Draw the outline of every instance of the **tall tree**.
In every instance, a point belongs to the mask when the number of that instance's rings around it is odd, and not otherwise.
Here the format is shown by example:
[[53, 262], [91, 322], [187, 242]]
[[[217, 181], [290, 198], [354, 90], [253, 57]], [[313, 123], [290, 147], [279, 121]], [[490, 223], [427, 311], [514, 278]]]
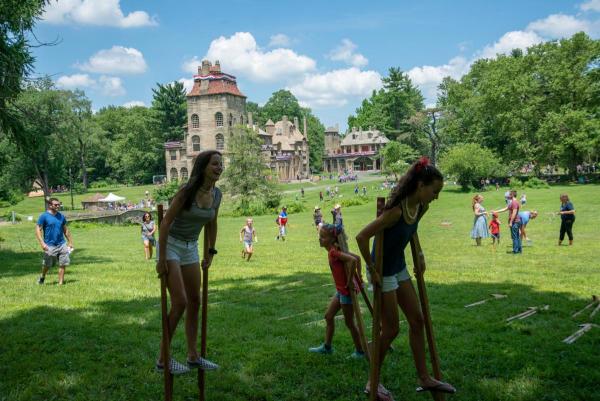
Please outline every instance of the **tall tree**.
[[271, 207], [277, 207], [279, 202], [279, 198], [275, 192], [272, 183], [267, 180], [267, 172], [268, 168], [266, 164], [265, 155], [261, 152], [262, 141], [258, 136], [255, 131], [247, 127], [238, 126], [235, 133], [230, 139], [228, 144], [229, 156], [229, 163], [224, 174], [226, 181], [225, 190], [230, 193], [235, 203], [237, 209], [244, 213], [248, 211], [251, 203], [256, 201], [266, 203], [271, 203], [275, 198], [277, 205], [268, 205]]
[[41, 17], [44, 7], [50, 0], [3, 0], [0, 4], [0, 133], [6, 132], [17, 123], [18, 116], [11, 113], [12, 109], [7, 104], [15, 99], [22, 89], [24, 79], [31, 73], [34, 59], [30, 51], [30, 45], [27, 39], [28, 32], [32, 30], [37, 20]]
[[428, 108], [414, 114], [408, 121], [412, 132], [418, 136], [417, 141], [423, 138], [429, 147], [427, 154], [428, 153], [434, 167], [437, 163], [438, 157], [443, 145], [444, 137], [440, 125], [440, 121], [442, 117], [442, 108]]
[[173, 82], [165, 85], [157, 83], [157, 88], [152, 89], [153, 95], [152, 107], [156, 112], [156, 116], [164, 141], [175, 140], [179, 140], [183, 139], [184, 130], [187, 120], [187, 113], [186, 92], [182, 82]]

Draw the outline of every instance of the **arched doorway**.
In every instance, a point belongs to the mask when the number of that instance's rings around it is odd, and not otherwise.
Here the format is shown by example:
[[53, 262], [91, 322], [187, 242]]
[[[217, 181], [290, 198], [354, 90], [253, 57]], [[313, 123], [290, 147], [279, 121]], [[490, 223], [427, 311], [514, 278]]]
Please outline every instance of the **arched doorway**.
[[364, 171], [373, 170], [373, 162], [370, 158], [363, 156], [360, 157], [356, 159], [355, 159], [353, 163], [353, 167], [354, 171]]

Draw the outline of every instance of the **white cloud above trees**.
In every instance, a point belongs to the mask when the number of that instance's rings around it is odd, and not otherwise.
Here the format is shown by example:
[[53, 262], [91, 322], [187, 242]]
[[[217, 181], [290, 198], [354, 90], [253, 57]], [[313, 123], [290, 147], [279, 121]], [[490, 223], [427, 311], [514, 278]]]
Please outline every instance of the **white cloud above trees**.
[[110, 49], [104, 49], [99, 51], [88, 59], [88, 61], [82, 64], [77, 64], [76, 67], [83, 71], [96, 73], [109, 74], [140, 74], [146, 72], [147, 65], [142, 53], [138, 50], [134, 48], [129, 48], [121, 46], [114, 46]]
[[590, 0], [586, 1], [580, 5], [580, 9], [583, 11], [591, 11], [600, 12], [600, 0]]
[[121, 9], [120, 0], [62, 0], [58, 1], [51, 1], [45, 9], [42, 20], [51, 24], [69, 24], [103, 26], [109, 26], [121, 28], [133, 28], [147, 26], [154, 26], [158, 25], [156, 18], [150, 16], [146, 11], [134, 11], [125, 15]]
[[350, 65], [357, 67], [362, 67], [368, 65], [368, 59], [361, 54], [355, 52], [357, 45], [348, 39], [343, 39], [341, 44], [329, 53], [328, 57], [332, 60], [339, 61], [343, 61]]
[[96, 79], [93, 78], [86, 74], [62, 75], [55, 81], [57, 88], [67, 90], [76, 90], [74, 89], [98, 91], [105, 96], [117, 97], [125, 95], [126, 91], [123, 85], [123, 81], [118, 77], [107, 76], [103, 75]]
[[279, 33], [279, 34], [272, 35], [270, 38], [269, 47], [281, 47], [290, 46], [291, 44], [291, 40], [287, 35]]

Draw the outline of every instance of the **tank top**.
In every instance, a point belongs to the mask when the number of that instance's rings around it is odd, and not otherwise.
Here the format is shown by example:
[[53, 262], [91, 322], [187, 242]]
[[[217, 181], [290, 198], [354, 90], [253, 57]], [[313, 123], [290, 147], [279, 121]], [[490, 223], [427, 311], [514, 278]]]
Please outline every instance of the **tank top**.
[[179, 240], [192, 242], [193, 241], [197, 241], [200, 233], [205, 224], [213, 220], [216, 214], [216, 209], [218, 209], [222, 198], [222, 194], [219, 188], [215, 187], [212, 192], [213, 194], [213, 202], [210, 208], [199, 208], [194, 200], [189, 210], [183, 209], [180, 212], [175, 218], [169, 230], [169, 235]]
[[[425, 211], [422, 206], [419, 206], [419, 213], [414, 223], [410, 224], [406, 222], [403, 208], [403, 214], [395, 225], [384, 230], [383, 253], [383, 265], [382, 272], [383, 276], [392, 276], [406, 269], [406, 264], [404, 251], [411, 238], [416, 231], [420, 220]], [[374, 240], [372, 254], [372, 260], [375, 261], [375, 242]]]
[[245, 226], [244, 229], [243, 240], [249, 242], [253, 241], [252, 240], [252, 236], [253, 230], [247, 226]]

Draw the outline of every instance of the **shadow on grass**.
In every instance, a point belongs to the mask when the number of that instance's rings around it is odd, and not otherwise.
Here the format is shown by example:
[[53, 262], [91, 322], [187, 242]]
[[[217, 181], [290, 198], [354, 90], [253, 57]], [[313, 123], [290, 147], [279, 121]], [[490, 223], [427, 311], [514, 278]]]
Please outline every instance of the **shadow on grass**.
[[[28, 250], [20, 252], [9, 249], [4, 249], [0, 251], [0, 278], [14, 277], [35, 274], [39, 274], [42, 264], [43, 252], [40, 250], [39, 252]], [[74, 252], [72, 258], [78, 265], [89, 264], [98, 264], [111, 262], [112, 258], [92, 256], [85, 248], [77, 248]]]
[[[562, 343], [586, 318], [572, 319], [570, 315], [588, 302], [563, 293], [534, 291], [530, 286], [500, 283], [488, 284], [466, 282], [452, 285], [433, 283], [427, 286], [444, 377], [459, 389], [456, 400], [592, 400], [597, 396], [596, 385], [600, 380], [597, 363], [600, 330], [589, 332], [572, 346]], [[363, 400], [362, 388], [367, 380], [368, 364], [346, 359], [353, 349], [350, 337], [342, 322], [338, 321], [334, 344], [336, 352], [329, 356], [309, 354], [307, 348], [321, 343], [324, 332], [323, 324], [310, 324], [320, 319], [334, 290], [329, 273], [304, 273], [285, 276], [263, 274], [250, 280], [220, 279], [210, 282], [208, 357], [221, 364], [222, 370], [207, 373], [207, 399], [219, 400]], [[0, 400], [157, 400], [162, 398], [162, 376], [152, 372], [160, 338], [159, 297], [101, 301], [84, 308], [69, 307], [70, 299], [76, 295], [77, 284], [64, 289], [64, 307], [43, 306], [17, 312], [0, 321]], [[384, 365], [383, 381], [400, 400], [422, 400], [414, 393], [415, 373], [407, 341], [407, 323], [401, 323], [401, 332], [395, 343], [396, 352], [389, 355]], [[197, 399], [195, 374], [175, 379], [175, 399]], [[550, 310], [507, 325], [505, 319], [530, 307], [550, 304]], [[185, 358], [185, 342], [181, 323], [172, 348], [178, 360]], [[464, 305], [487, 298], [492, 293], [505, 293], [507, 298], [466, 309]], [[366, 325], [370, 325], [371, 318], [365, 314]]]

